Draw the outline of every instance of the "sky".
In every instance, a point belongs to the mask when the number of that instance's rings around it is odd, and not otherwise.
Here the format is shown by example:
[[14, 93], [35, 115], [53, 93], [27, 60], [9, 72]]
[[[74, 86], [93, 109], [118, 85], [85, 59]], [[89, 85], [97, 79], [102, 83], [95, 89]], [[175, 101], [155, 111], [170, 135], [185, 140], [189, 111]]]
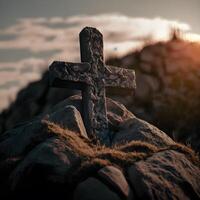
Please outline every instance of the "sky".
[[176, 20], [184, 22], [190, 24], [193, 30], [193, 32], [200, 33], [200, 28], [199, 24], [200, 14], [199, 10], [200, 8], [200, 0], [0, 0], [0, 27], [9, 25], [16, 22], [14, 21], [19, 18], [30, 17], [46, 17], [59, 16], [63, 17], [76, 15], [89, 14], [93, 15], [98, 14], [115, 12], [134, 17], [145, 17], [149, 18], [160, 17], [171, 20]]
[[104, 53], [106, 58], [112, 56], [121, 56], [135, 49], [141, 48], [149, 38], [155, 42], [169, 39], [169, 35], [172, 27], [177, 28], [184, 32], [187, 32], [187, 37], [200, 41], [200, 27], [199, 23], [200, 15], [200, 0], [102, 0], [13, 0], [0, 0], [0, 110], [6, 107], [10, 102], [14, 100], [17, 93], [21, 88], [26, 86], [29, 82], [39, 79], [42, 73], [53, 60], [80, 61], [78, 37], [79, 33], [84, 26], [93, 26], [99, 29], [104, 35]]

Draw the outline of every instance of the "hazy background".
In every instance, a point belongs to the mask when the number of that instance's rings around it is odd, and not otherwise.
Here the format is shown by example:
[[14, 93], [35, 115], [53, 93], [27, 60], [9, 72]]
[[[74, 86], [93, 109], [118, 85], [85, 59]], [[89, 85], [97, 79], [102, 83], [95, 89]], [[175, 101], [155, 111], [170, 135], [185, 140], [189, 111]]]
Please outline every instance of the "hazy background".
[[103, 33], [105, 44], [105, 53], [106, 57], [117, 55], [118, 56], [124, 55], [131, 50], [141, 48], [149, 39], [153, 41], [164, 40], [168, 39], [172, 27], [177, 27], [184, 32], [188, 32], [187, 36], [193, 40], [199, 40], [200, 28], [199, 24], [200, 14], [200, 1], [198, 0], [137, 0], [103, 0], [99, 1], [91, 0], [75, 0], [69, 1], [59, 0], [36, 0], [32, 1], [28, 0], [0, 0], [0, 109], [5, 108], [10, 102], [14, 100], [16, 93], [29, 82], [35, 80], [39, 79], [41, 74], [54, 59], [62, 60], [75, 61], [79, 61], [79, 53], [78, 34], [84, 26], [95, 26]]

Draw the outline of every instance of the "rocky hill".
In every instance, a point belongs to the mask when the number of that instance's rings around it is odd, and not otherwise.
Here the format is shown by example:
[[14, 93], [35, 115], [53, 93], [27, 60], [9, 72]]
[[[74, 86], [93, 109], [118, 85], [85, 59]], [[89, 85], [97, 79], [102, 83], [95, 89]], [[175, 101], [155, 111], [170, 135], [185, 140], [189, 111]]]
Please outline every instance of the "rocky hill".
[[[176, 141], [191, 145], [195, 150], [200, 152], [200, 127], [199, 123], [200, 115], [199, 109], [200, 105], [200, 44], [181, 40], [174, 36], [170, 41], [146, 45], [141, 51], [133, 52], [122, 58], [113, 58], [107, 61], [108, 64], [124, 67], [132, 68], [136, 71], [137, 87], [135, 96], [128, 96], [122, 91], [123, 97], [115, 95], [115, 89], [107, 89], [107, 96], [117, 100], [124, 104], [131, 111], [137, 116], [152, 123], [165, 132]], [[1, 133], [13, 127], [17, 124], [31, 119], [38, 114], [47, 112], [51, 107], [67, 97], [79, 93], [74, 91], [64, 89], [48, 88], [48, 72], [46, 72], [40, 81], [31, 83], [27, 87], [20, 91], [15, 102], [0, 115], [0, 129]]]
[[[48, 71], [44, 74], [41, 80], [30, 84], [19, 93], [15, 102], [0, 115], [1, 132], [0, 137], [0, 199], [49, 199], [96, 200], [105, 199], [109, 200], [142, 199], [200, 199], [200, 160], [195, 151], [200, 151], [200, 129], [199, 122], [200, 116], [199, 112], [200, 104], [200, 59], [198, 55], [200, 51], [200, 45], [183, 41], [175, 37], [170, 41], [147, 45], [140, 51], [131, 53], [123, 58], [114, 58], [107, 61], [108, 64], [131, 68], [136, 71], [137, 85], [136, 93], [132, 96], [121, 90], [122, 96], [116, 96], [116, 89], [107, 88], [107, 103], [109, 127], [111, 142], [110, 146], [104, 146], [93, 140], [87, 135], [82, 118], [81, 107], [81, 98], [78, 91], [52, 88], [48, 87]], [[187, 146], [179, 143], [177, 141], [187, 144]], [[145, 121], [152, 122], [155, 126]]]
[[110, 200], [119, 200], [132, 199], [136, 200], [147, 199], [191, 199], [195, 200], [200, 198], [200, 164], [199, 157], [189, 148], [174, 142], [171, 138], [154, 126], [136, 117], [122, 105], [112, 100], [107, 98], [107, 103], [110, 132], [112, 139], [111, 145], [106, 147], [99, 144], [92, 143], [85, 130], [81, 115], [81, 96], [74, 96], [65, 100], [49, 110], [46, 114], [42, 114], [26, 123], [8, 131], [0, 136], [0, 199], [50, 199], [99, 200], [103, 199]]

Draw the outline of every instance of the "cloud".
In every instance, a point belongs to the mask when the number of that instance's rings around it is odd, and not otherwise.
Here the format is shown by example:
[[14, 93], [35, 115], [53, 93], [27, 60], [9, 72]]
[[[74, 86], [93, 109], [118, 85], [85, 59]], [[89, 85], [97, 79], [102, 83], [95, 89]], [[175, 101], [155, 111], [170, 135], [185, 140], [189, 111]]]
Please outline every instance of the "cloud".
[[[132, 50], [140, 48], [149, 40], [156, 41], [169, 39], [170, 34], [173, 27], [177, 28], [184, 32], [188, 32], [190, 30], [190, 26], [184, 23], [158, 18], [151, 19], [145, 18], [134, 18], [115, 13], [116, 14], [104, 14], [93, 16], [84, 15], [80, 16], [74, 16], [66, 18], [62, 17], [41, 18], [29, 18], [19, 19], [16, 24], [0, 30], [0, 36], [12, 36], [8, 39], [0, 40], [0, 50], [17, 50], [15, 51], [24, 50], [30, 52], [31, 56], [22, 58], [16, 62], [12, 61], [12, 55], [9, 55], [10, 61], [8, 62], [0, 62], [0, 79], [3, 85], [4, 84], [11, 79], [19, 80], [19, 85], [18, 90], [27, 83], [40, 77], [41, 72], [54, 60], [78, 61], [80, 60], [79, 49], [78, 35], [81, 29], [86, 26], [92, 26], [98, 28], [104, 35], [105, 57], [114, 56], [114, 55], [121, 56]], [[50, 51], [54, 52], [50, 56], [44, 59], [42, 56], [44, 52], [48, 52]], [[3, 94], [5, 100], [5, 93], [0, 84], [0, 100]], [[6, 77], [3, 69], [7, 68], [11, 69], [16, 68], [11, 73], [8, 69]], [[190, 34], [190, 37], [197, 38], [199, 37], [194, 34]], [[41, 55], [41, 57], [33, 57], [36, 53]], [[17, 90], [15, 89], [13, 93], [14, 96]], [[8, 90], [8, 98], [11, 93]]]
[[[167, 40], [172, 27], [177, 27], [181, 30], [186, 31], [190, 29], [189, 25], [175, 21], [171, 21], [159, 18], [152, 19], [142, 18], [133, 18], [117, 14], [103, 14], [105, 15], [89, 16], [78, 16], [66, 18], [57, 17], [49, 18], [32, 18], [20, 19], [17, 24], [6, 29], [0, 30], [0, 34], [13, 35], [16, 37], [12, 40], [8, 40], [0, 41], [0, 49], [26, 49], [32, 52], [40, 52], [50, 50], [60, 50], [62, 55], [63, 55], [62, 51], [70, 52], [76, 49], [77, 51], [78, 43], [78, 35], [81, 29], [86, 26], [93, 26], [98, 28], [103, 33], [105, 41], [105, 50], [107, 54], [114, 53], [114, 49], [110, 48], [115, 45], [119, 52], [115, 52], [120, 54], [120, 46], [124, 47], [125, 43], [129, 47], [127, 50], [128, 52], [130, 47], [135, 48], [135, 43], [137, 48], [138, 41], [142, 44], [146, 38], [150, 38], [154, 40]], [[50, 26], [59, 24], [62, 26], [57, 28]], [[77, 57], [77, 54], [72, 57]]]

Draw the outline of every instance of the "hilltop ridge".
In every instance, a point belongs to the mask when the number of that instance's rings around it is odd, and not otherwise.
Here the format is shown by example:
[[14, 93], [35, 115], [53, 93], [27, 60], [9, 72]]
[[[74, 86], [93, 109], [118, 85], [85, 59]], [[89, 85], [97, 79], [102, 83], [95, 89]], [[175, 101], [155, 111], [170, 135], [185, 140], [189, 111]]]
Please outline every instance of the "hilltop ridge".
[[107, 98], [108, 117], [109, 125], [109, 131], [112, 137], [112, 145], [106, 147], [92, 141], [88, 136], [85, 130], [80, 111], [81, 105], [81, 96], [72, 96], [52, 108], [45, 114], [39, 116], [26, 123], [8, 131], [4, 134], [0, 136], [0, 173], [1, 177], [0, 184], [1, 189], [0, 197], [4, 198], [36, 199], [34, 198], [63, 199], [86, 200], [90, 199], [95, 200], [106, 199], [110, 200], [141, 199], [167, 199], [171, 198], [182, 199], [199, 199], [200, 195], [200, 164], [199, 157], [189, 148], [183, 145], [174, 142], [171, 138], [154, 126], [136, 117], [121, 104]]
[[[137, 87], [135, 97], [129, 97], [124, 94], [124, 97], [116, 96], [115, 89], [107, 89], [107, 95], [117, 100], [124, 104], [127, 108], [138, 116], [152, 123], [165, 132], [176, 141], [191, 145], [196, 151], [200, 151], [200, 133], [199, 120], [200, 116], [199, 112], [200, 102], [200, 44], [185, 41], [178, 38], [174, 38], [169, 41], [146, 45], [141, 51], [133, 52], [121, 58], [110, 58], [107, 63], [117, 66], [130, 68], [136, 70], [136, 75]], [[3, 111], [0, 116], [0, 130], [3, 132], [13, 127], [18, 123], [31, 119], [32, 117], [45, 112], [52, 106], [56, 104], [60, 101], [74, 94], [79, 94], [71, 90], [51, 88], [48, 87], [48, 72], [45, 72], [41, 80], [31, 83], [19, 92], [16, 101], [11, 104], [9, 108]]]

